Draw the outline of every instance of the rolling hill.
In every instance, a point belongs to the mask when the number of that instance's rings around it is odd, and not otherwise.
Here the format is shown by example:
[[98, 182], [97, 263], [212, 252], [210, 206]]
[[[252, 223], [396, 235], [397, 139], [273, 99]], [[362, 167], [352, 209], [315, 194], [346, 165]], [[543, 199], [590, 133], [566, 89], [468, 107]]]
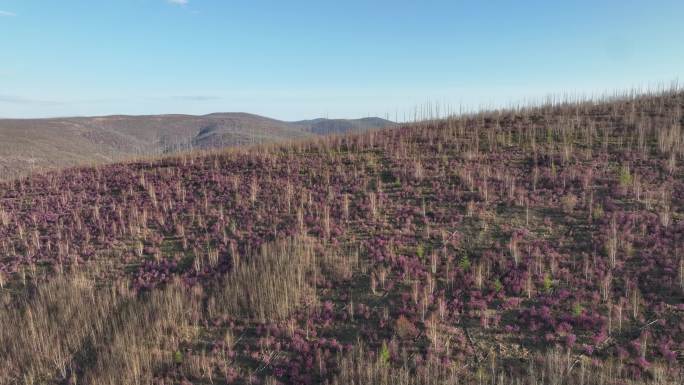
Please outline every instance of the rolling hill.
[[684, 374], [684, 92], [675, 90], [654, 94], [479, 113], [402, 125], [396, 128], [203, 153], [185, 153], [144, 160], [61, 170], [0, 183], [0, 384], [59, 384], [120, 385], [138, 384], [517, 385], [682, 385]]
[[204, 149], [299, 139], [311, 136], [363, 131], [369, 129], [386, 127], [393, 123], [376, 117], [353, 120], [337, 120], [320, 119], [296, 122], [286, 122], [245, 113], [217, 113], [201, 116], [179, 115], [87, 117], [44, 119], [0, 119], [0, 178], [9, 178], [37, 170], [87, 164], [98, 164], [143, 156], [150, 156], [193, 149]]

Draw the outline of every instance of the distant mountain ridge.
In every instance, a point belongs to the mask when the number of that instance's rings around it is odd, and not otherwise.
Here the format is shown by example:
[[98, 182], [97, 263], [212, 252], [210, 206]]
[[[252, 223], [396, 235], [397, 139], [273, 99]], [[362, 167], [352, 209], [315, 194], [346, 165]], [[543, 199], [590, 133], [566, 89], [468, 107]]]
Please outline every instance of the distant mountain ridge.
[[117, 115], [94, 117], [76, 117], [41, 119], [0, 119], [0, 179], [15, 177], [36, 170], [88, 164], [96, 164], [127, 159], [138, 156], [161, 154], [193, 149], [205, 149], [281, 141], [330, 134], [342, 134], [392, 126], [393, 122], [379, 118], [345, 119], [318, 119], [287, 122], [247, 113], [214, 113], [200, 116], [176, 114], [135, 116]]
[[294, 122], [295, 124], [304, 126], [309, 128], [311, 132], [321, 135], [346, 133], [352, 131], [361, 131], [376, 128], [383, 128], [393, 123], [382, 118], [372, 117], [368, 118], [364, 118], [352, 120], [344, 119], [327, 119], [323, 118]]

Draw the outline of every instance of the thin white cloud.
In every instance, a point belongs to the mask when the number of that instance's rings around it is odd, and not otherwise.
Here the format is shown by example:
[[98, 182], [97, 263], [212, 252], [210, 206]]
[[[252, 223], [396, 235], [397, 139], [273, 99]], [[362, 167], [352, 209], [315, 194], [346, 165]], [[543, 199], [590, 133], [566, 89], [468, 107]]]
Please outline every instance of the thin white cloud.
[[183, 5], [183, 6], [188, 4], [189, 2], [189, 0], [167, 0], [167, 2], [172, 4], [179, 5]]
[[0, 104], [4, 103], [9, 104], [32, 105], [53, 105], [60, 104], [63, 102], [52, 100], [48, 100], [25, 98], [20, 96], [12, 95], [6, 95], [0, 94]]
[[[1, 11], [0, 9], [0, 17], [13, 17], [17, 16], [16, 13], [5, 11]], [[181, 1], [185, 1], [187, 4], [187, 0], [178, 0]]]
[[209, 101], [213, 101], [222, 99], [221, 97], [213, 95], [180, 95], [176, 96], [173, 96], [172, 99], [188, 101], [201, 102]]

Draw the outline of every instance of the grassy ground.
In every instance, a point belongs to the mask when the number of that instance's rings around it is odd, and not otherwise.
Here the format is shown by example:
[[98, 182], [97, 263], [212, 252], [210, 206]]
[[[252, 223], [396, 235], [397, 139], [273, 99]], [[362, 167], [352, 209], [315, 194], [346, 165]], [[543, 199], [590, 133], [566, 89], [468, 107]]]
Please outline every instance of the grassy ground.
[[564, 384], [681, 383], [684, 345], [683, 173], [682, 93], [667, 92], [600, 103], [565, 104], [409, 124], [390, 130], [302, 142], [50, 173], [0, 184], [0, 262], [3, 330], [0, 334], [0, 383], [184, 384], [311, 383], [348, 384]]

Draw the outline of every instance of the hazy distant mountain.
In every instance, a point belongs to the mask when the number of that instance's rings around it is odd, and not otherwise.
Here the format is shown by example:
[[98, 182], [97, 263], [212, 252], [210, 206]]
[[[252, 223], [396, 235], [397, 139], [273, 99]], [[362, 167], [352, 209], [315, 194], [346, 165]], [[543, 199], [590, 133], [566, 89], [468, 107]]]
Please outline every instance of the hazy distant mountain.
[[354, 120], [340, 119], [319, 119], [300, 121], [295, 123], [308, 128], [309, 131], [316, 134], [325, 134], [344, 133], [357, 131], [361, 131], [373, 128], [382, 128], [392, 124], [393, 122], [383, 119], [375, 117], [371, 117]]
[[301, 138], [317, 135], [352, 132], [389, 126], [392, 122], [378, 118], [368, 118], [352, 120], [338, 119], [319, 119], [295, 122], [287, 122], [245, 113], [217, 113], [201, 116], [183, 115], [117, 116], [40, 119], [0, 119], [0, 179], [24, 174], [32, 170], [115, 161], [142, 155], [152, 155], [187, 150], [251, 144]]

